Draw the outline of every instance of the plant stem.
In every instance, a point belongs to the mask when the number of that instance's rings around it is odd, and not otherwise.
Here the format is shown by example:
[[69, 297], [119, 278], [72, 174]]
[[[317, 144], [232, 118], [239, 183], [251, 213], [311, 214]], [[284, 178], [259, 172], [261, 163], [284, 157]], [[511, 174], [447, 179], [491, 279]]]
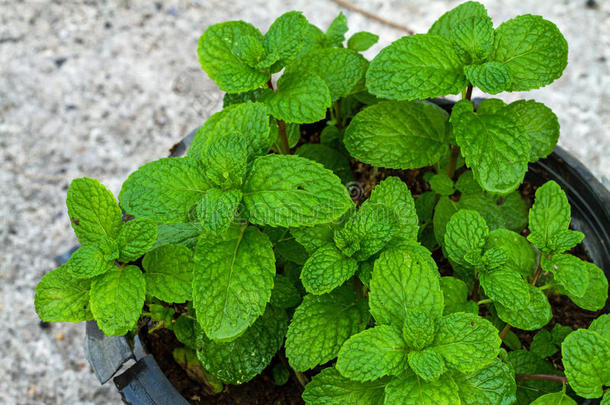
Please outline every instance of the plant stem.
[[354, 276], [353, 280], [354, 284], [354, 288], [356, 299], [360, 299], [363, 298], [364, 294], [364, 285], [361, 281], [358, 276]]
[[539, 266], [537, 270], [533, 280], [531, 284], [534, 286], [535, 286], [541, 274], [542, 270], [541, 266]]
[[473, 88], [472, 84], [468, 84], [466, 91], [465, 98], [465, 99], [470, 100], [472, 100], [471, 99]]
[[538, 287], [541, 290], [545, 290], [553, 287], [553, 283], [550, 283], [546, 284], [542, 286]]
[[492, 300], [490, 299], [484, 299], [482, 300], [477, 302], [477, 305], [487, 304], [492, 302]]
[[303, 387], [305, 387], [309, 381], [307, 377], [301, 372], [296, 372], [295, 370], [295, 375], [297, 379], [302, 386]]
[[277, 120], [277, 121], [279, 136], [281, 143], [281, 151], [279, 151], [283, 154], [289, 154], [291, 153], [286, 131], [286, 126], [285, 122], [281, 120]]
[[341, 108], [340, 99], [333, 104], [334, 110], [335, 120], [336, 126], [339, 130], [343, 129], [343, 120], [341, 112]]
[[499, 336], [502, 341], [510, 330], [511, 328], [510, 324], [507, 323], [503, 330], [499, 333]]
[[515, 376], [516, 381], [517, 380], [545, 380], [554, 381], [562, 383], [566, 383], [567, 382], [567, 378], [563, 376], [550, 375], [544, 374], [519, 374]]
[[453, 179], [456, 170], [457, 162], [460, 153], [460, 149], [458, 146], [452, 145], [451, 144], [450, 156], [448, 165], [447, 170], [447, 175], [451, 178]]

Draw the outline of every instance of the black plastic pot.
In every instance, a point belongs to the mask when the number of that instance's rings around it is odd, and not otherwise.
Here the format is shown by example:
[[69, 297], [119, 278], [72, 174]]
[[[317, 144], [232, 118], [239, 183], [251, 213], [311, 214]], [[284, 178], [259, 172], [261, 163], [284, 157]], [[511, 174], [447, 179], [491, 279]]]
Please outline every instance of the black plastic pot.
[[[590, 258], [605, 271], [607, 277], [610, 278], [610, 192], [587, 170], [585, 166], [560, 147], [556, 147], [553, 153], [547, 158], [530, 165], [527, 179], [533, 184], [542, 183], [547, 180], [554, 180], [565, 190], [572, 208], [572, 226], [586, 235], [583, 244]], [[188, 403], [176, 390], [167, 379], [152, 356], [145, 351], [137, 337], [133, 349], [125, 337], [106, 337], [93, 320], [86, 323], [85, 351], [88, 361], [102, 384], [108, 381], [121, 369], [127, 369], [112, 379], [126, 403], [136, 405], [180, 405]], [[194, 131], [171, 149], [171, 156], [179, 156], [183, 155], [194, 137]], [[67, 261], [72, 250], [56, 258], [58, 265]], [[584, 405], [599, 403], [598, 400], [585, 400]], [[610, 305], [606, 304], [605, 312], [610, 312]]]

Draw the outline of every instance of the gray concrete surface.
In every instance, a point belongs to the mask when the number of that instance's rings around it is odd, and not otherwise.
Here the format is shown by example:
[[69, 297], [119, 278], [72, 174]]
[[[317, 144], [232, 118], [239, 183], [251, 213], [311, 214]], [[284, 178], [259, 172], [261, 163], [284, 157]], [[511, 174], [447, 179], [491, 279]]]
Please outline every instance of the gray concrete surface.
[[[229, 19], [245, 19], [265, 30], [276, 16], [291, 9], [302, 10], [311, 22], [325, 27], [341, 9], [328, 0], [291, 1], [269, 0], [203, 0], [195, 1], [99, 0], [27, 1], [0, 0], [0, 286], [0, 404], [111, 404], [121, 401], [112, 385], [99, 386], [82, 354], [83, 325], [59, 324], [41, 330], [33, 308], [34, 287], [42, 275], [53, 267], [52, 257], [76, 244], [65, 209], [65, 193], [71, 178], [85, 175], [98, 178], [116, 194], [127, 175], [141, 164], [165, 155], [169, 147], [219, 108], [220, 94], [199, 67], [196, 56], [196, 41], [207, 25]], [[544, 102], [558, 114], [562, 127], [561, 143], [579, 157], [600, 177], [610, 178], [610, 35], [610, 3], [600, 0], [598, 8], [585, 8], [585, 0], [515, 0], [485, 2], [496, 24], [519, 13], [541, 14], [558, 24], [570, 43], [570, 63], [562, 79], [550, 86], [527, 95]], [[354, 4], [422, 32], [442, 13], [460, 2], [443, 0], [354, 0]], [[360, 15], [345, 10], [352, 32], [369, 30], [380, 34], [382, 39], [373, 52], [402, 36], [401, 32], [369, 20]], [[501, 97], [511, 100], [521, 95], [504, 93]]]

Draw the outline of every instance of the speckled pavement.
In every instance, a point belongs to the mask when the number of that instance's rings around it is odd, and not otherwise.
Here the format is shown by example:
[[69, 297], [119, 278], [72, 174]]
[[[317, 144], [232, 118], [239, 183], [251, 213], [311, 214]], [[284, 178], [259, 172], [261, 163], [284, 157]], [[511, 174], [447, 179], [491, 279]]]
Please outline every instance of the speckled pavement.
[[[42, 330], [33, 309], [34, 286], [43, 274], [53, 268], [53, 257], [76, 244], [65, 209], [65, 193], [70, 179], [80, 176], [97, 177], [116, 194], [127, 175], [143, 163], [165, 155], [170, 146], [220, 108], [221, 94], [199, 68], [196, 53], [197, 39], [208, 25], [229, 19], [245, 19], [265, 30], [276, 16], [291, 9], [302, 10], [310, 21], [325, 28], [341, 9], [333, 1], [227, 0], [188, 1], [100, 0], [26, 1], [0, 0], [0, 300], [0, 404], [117, 404], [121, 400], [111, 383], [100, 387], [84, 358], [82, 347], [84, 325], [58, 324]], [[610, 21], [610, 4], [601, 0], [596, 8], [587, 7], [584, 0], [515, 0], [485, 2], [496, 24], [520, 13], [540, 14], [557, 23], [570, 44], [570, 63], [562, 78], [550, 86], [526, 95], [549, 105], [559, 117], [562, 128], [560, 144], [572, 151], [599, 177], [610, 178]], [[356, 5], [422, 32], [445, 11], [460, 2], [444, 0], [352, 0]], [[368, 57], [403, 34], [345, 9], [352, 32], [367, 30], [380, 34], [381, 40]], [[518, 98], [520, 94], [501, 94], [507, 100]]]

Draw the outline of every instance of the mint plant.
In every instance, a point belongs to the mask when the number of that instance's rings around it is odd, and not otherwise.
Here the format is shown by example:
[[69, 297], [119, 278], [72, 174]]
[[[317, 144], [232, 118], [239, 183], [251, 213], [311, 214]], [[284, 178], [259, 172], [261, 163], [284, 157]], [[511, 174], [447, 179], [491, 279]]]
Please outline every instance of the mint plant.
[[[474, 86], [489, 94], [542, 88], [560, 77], [567, 63], [567, 43], [555, 25], [539, 16], [521, 15], [495, 27], [482, 4], [469, 1], [444, 14], [426, 33], [403, 37], [382, 50], [370, 63], [360, 54], [378, 41], [376, 34], [358, 31], [346, 40], [347, 20], [341, 13], [324, 32], [295, 10], [279, 17], [265, 34], [242, 20], [211, 25], [199, 39], [198, 54], [202, 68], [225, 93], [222, 110], [212, 115], [197, 131], [185, 157], [163, 158], [143, 165], [125, 180], [117, 200], [97, 179], [74, 179], [67, 193], [68, 214], [80, 245], [68, 262], [44, 276], [36, 289], [35, 307], [42, 320], [76, 322], [94, 319], [107, 336], [136, 335], [144, 324], [150, 333], [167, 328], [183, 346], [173, 350], [173, 357], [189, 377], [211, 394], [222, 392], [225, 385], [246, 383], [269, 367], [274, 383], [281, 386], [293, 377], [304, 387], [303, 400], [308, 404], [572, 404], [577, 397], [610, 399], [610, 315], [601, 315], [584, 330], [554, 322], [550, 296], [564, 295], [582, 310], [599, 311], [607, 305], [608, 282], [603, 271], [584, 257], [578, 247], [585, 235], [570, 228], [571, 209], [564, 191], [553, 180], [536, 187], [532, 206], [519, 190], [529, 164], [551, 153], [559, 137], [559, 120], [547, 106], [532, 100], [504, 101], [491, 97], [475, 105], [471, 99]], [[375, 180], [369, 198], [351, 197], [346, 188], [364, 164], [370, 165]], [[421, 187], [412, 193], [398, 171], [375, 177], [379, 168], [417, 171]], [[429, 98], [462, 94], [448, 113]], [[300, 124], [316, 123], [314, 131]]]

